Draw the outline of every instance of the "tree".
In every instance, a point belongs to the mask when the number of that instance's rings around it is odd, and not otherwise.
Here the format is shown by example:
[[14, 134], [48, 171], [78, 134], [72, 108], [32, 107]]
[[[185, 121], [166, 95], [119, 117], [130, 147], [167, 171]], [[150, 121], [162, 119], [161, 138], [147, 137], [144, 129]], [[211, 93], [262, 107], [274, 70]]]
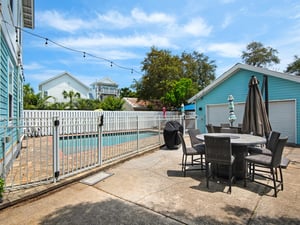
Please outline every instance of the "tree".
[[174, 84], [172, 89], [168, 91], [165, 97], [164, 101], [173, 106], [176, 108], [180, 107], [180, 106], [183, 102], [184, 104], [187, 103], [187, 99], [191, 97], [198, 92], [197, 86], [195, 82], [194, 84], [190, 78], [182, 78]]
[[215, 72], [216, 66], [214, 65], [214, 61], [209, 61], [208, 57], [195, 51], [192, 54], [188, 53], [182, 53], [181, 57], [172, 55], [170, 51], [164, 50], [159, 50], [153, 47], [152, 48], [142, 63], [142, 69], [145, 73], [139, 81], [135, 80], [132, 87], [136, 89], [137, 95], [139, 99], [154, 101], [152, 100], [161, 100], [168, 104], [170, 104], [175, 107], [177, 103], [175, 103], [170, 95], [172, 91], [171, 90], [176, 86], [178, 81], [183, 78], [187, 78], [191, 80], [193, 86], [199, 91], [208, 85], [211, 81], [215, 79]]
[[77, 105], [78, 109], [83, 110], [94, 110], [99, 108], [100, 106], [100, 101], [97, 99], [83, 99], [81, 98], [77, 100]]
[[50, 99], [55, 97], [49, 96], [44, 96], [40, 93], [38, 93], [37, 95], [36, 93], [37, 99], [37, 109], [42, 110], [48, 109], [50, 108], [52, 104], [47, 101]]
[[137, 96], [136, 92], [132, 91], [130, 88], [126, 87], [125, 88], [121, 88], [120, 91], [120, 98], [127, 97], [135, 97]]
[[140, 81], [136, 81], [134, 86], [137, 92], [137, 94], [140, 99], [147, 100], [159, 99], [165, 95], [168, 89], [171, 89], [169, 81], [173, 80], [175, 81], [180, 79], [181, 73], [181, 64], [180, 60], [178, 56], [172, 56], [170, 51], [164, 50], [158, 50], [152, 46], [150, 53], [147, 53], [147, 56], [142, 63], [142, 69], [145, 73]]
[[75, 92], [72, 90], [68, 91], [68, 93], [65, 89], [62, 94], [63, 94], [64, 99], [68, 99], [69, 97], [69, 102], [67, 103], [67, 107], [72, 110], [72, 109], [76, 109], [77, 108], [76, 104], [76, 102], [77, 104], [76, 99], [80, 99], [80, 93], [76, 92]]
[[123, 108], [124, 100], [123, 100], [120, 98], [115, 97], [111, 96], [107, 96], [109, 97], [105, 97], [103, 101], [100, 104], [100, 108], [104, 110], [115, 111], [124, 109]]
[[30, 85], [28, 82], [27, 84], [23, 85], [23, 105], [24, 109], [36, 109], [37, 107], [37, 101], [38, 103], [37, 97], [34, 92], [34, 90]]
[[294, 57], [295, 61], [289, 64], [288, 65], [285, 71], [285, 72], [290, 73], [295, 75], [300, 76], [300, 59], [296, 54]]
[[273, 63], [276, 64], [280, 63], [280, 59], [275, 55], [279, 52], [277, 50], [270, 47], [264, 47], [262, 43], [258, 42], [251, 42], [251, 43], [247, 45], [247, 51], [243, 51], [242, 54], [242, 58], [245, 63], [249, 65], [260, 67], [264, 67], [272, 65]]
[[51, 98], [54, 98], [51, 96], [42, 96], [42, 94], [41, 93], [35, 94], [33, 89], [30, 85], [29, 83], [24, 85], [23, 86], [23, 92], [24, 96], [23, 99], [24, 109], [34, 110], [38, 109], [40, 110], [47, 109], [51, 108], [50, 103], [47, 101]]
[[203, 89], [208, 85], [215, 79], [215, 72], [216, 68], [215, 61], [213, 60], [209, 60], [209, 57], [208, 57], [201, 53], [195, 51], [191, 54], [185, 53], [182, 53], [181, 58], [183, 70], [184, 77], [191, 78], [193, 82], [196, 82], [198, 86], [199, 91]]

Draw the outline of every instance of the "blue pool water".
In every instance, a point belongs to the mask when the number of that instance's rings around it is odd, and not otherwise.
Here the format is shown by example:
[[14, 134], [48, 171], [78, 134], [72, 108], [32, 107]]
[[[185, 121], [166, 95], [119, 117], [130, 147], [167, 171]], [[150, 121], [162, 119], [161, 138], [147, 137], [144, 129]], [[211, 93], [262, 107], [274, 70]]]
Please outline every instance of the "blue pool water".
[[[140, 140], [141, 139], [157, 135], [157, 132], [140, 132], [138, 136], [137, 135], [136, 131], [132, 133], [106, 134], [105, 133], [102, 137], [102, 146], [109, 146], [116, 145], [132, 141], [137, 141], [137, 136]], [[97, 147], [98, 143], [98, 135], [87, 135], [83, 136], [78, 136], [64, 137], [60, 139], [59, 143], [59, 147], [62, 148], [66, 148], [87, 147]]]

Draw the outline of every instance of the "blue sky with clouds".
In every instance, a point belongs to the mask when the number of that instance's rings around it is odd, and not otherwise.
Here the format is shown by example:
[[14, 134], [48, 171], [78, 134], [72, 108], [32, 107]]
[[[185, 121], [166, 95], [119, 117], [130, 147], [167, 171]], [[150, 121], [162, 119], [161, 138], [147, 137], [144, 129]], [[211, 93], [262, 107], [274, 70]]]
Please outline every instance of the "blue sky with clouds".
[[[161, 49], [169, 50], [173, 55], [179, 55], [183, 52], [189, 53], [196, 51], [203, 53], [216, 63], [217, 67], [216, 75], [219, 76], [235, 64], [242, 61], [241, 53], [251, 41], [257, 41], [278, 50], [281, 63], [269, 68], [282, 72], [294, 59], [294, 55], [300, 56], [300, 2], [296, 0], [262, 0], [258, 1], [230, 0], [105, 0], [98, 1], [74, 0], [60, 1], [62, 0], [41, 1], [35, 0], [35, 29], [23, 34], [23, 56], [25, 83], [30, 83], [37, 93], [38, 84], [65, 71], [70, 73], [88, 86], [97, 80], [107, 77], [118, 83], [120, 88], [130, 86], [134, 79], [138, 79], [142, 76], [141, 63], [152, 46]], [[50, 40], [46, 46], [44, 37]], [[50, 42], [53, 41], [62, 46], [62, 48]], [[88, 53], [84, 58], [83, 52]], [[111, 61], [115, 64], [111, 65]], [[124, 68], [120, 68], [116, 64]]]

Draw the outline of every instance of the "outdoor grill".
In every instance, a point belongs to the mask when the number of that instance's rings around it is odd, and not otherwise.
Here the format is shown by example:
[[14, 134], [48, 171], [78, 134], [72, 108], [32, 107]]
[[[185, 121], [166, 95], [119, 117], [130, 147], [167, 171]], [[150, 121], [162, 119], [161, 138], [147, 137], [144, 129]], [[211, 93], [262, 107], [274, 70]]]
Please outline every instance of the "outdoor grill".
[[181, 143], [181, 142], [177, 134], [178, 131], [183, 132], [183, 127], [179, 122], [175, 121], [168, 121], [165, 126], [163, 134], [165, 143], [168, 149], [177, 149]]

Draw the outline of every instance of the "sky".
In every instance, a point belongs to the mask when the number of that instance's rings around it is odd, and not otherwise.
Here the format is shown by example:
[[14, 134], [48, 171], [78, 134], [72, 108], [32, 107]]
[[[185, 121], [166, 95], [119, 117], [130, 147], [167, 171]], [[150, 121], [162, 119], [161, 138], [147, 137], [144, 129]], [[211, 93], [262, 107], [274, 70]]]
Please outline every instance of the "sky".
[[130, 87], [135, 80], [139, 80], [143, 74], [141, 62], [146, 58], [152, 47], [162, 50], [169, 50], [171, 54], [180, 56], [182, 52], [190, 53], [196, 51], [209, 57], [209, 60], [214, 60], [217, 67], [216, 72], [217, 78], [237, 63], [243, 63], [241, 56], [247, 45], [254, 41], [260, 42], [266, 47], [271, 47], [277, 50], [280, 63], [268, 68], [276, 71], [283, 72], [289, 63], [293, 62], [295, 54], [300, 56], [300, 0], [256, 0], [252, 1], [236, 0], [98, 0], [53, 0], [49, 1], [35, 0], [35, 26], [33, 30], [25, 28], [23, 34], [23, 63], [25, 83], [29, 83], [38, 93], [38, 85], [46, 80], [66, 72], [68, 72], [87, 86], [96, 81], [105, 78], [109, 78], [120, 86], [119, 88]]

